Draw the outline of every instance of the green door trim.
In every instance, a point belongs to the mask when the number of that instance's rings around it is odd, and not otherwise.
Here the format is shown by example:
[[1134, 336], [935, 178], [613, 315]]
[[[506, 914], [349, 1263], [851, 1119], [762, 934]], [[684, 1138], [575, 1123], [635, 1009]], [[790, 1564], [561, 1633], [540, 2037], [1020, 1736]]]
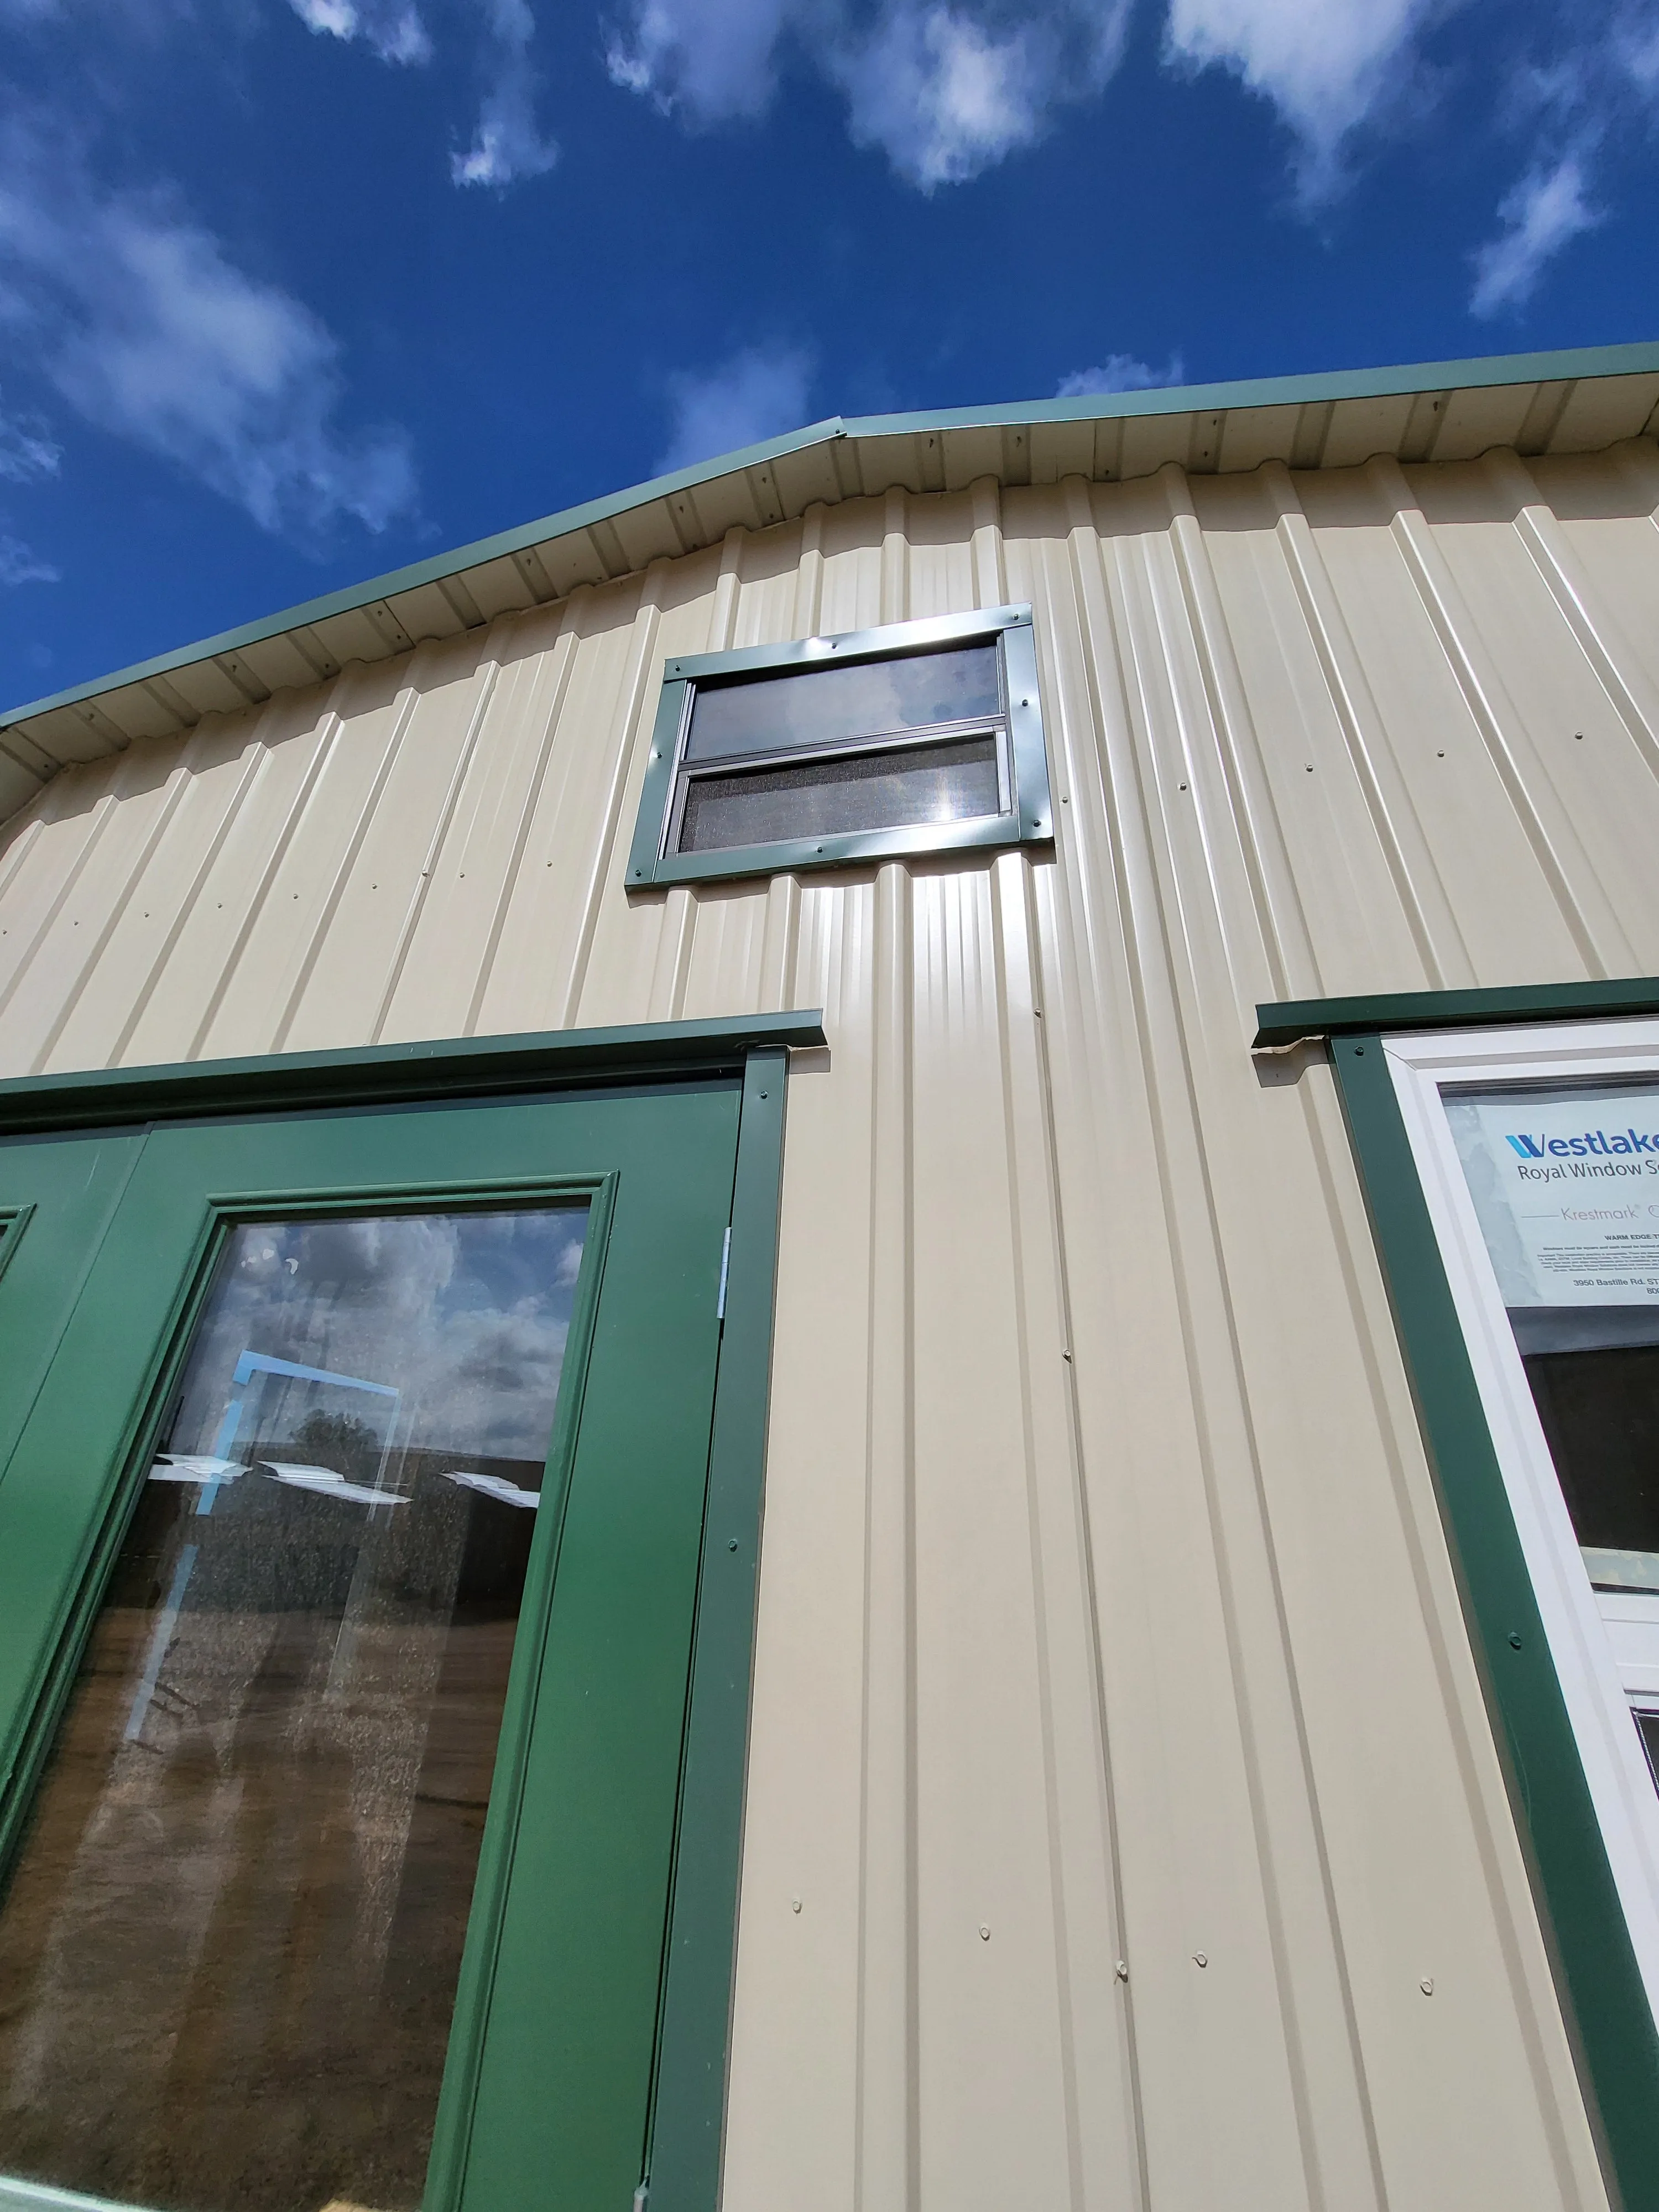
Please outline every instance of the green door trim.
[[[1328, 1048], [1463, 1601], [1463, 1607], [1583, 2090], [1609, 2181], [1626, 2212], [1659, 2212], [1659, 2040], [1549, 1650], [1456, 1308], [1382, 1042], [1382, 1030], [1331, 1036]], [[1583, 1015], [1574, 992], [1529, 993], [1538, 1020]], [[1443, 1019], [1414, 1026], [1451, 1029], [1468, 1019], [1452, 1008], [1474, 994], [1445, 994]], [[1490, 1020], [1516, 1018], [1507, 1008]]]
[[313, 1053], [108, 1069], [0, 1079], [0, 1134], [57, 1131], [191, 1116], [489, 1096], [567, 1085], [741, 1068], [750, 1049], [822, 1048], [826, 1042], [821, 1011], [422, 1042]]
[[721, 1346], [717, 1371], [708, 1499], [653, 2122], [646, 2174], [650, 2212], [714, 2212], [720, 2194], [769, 1405], [787, 1058], [783, 1049], [759, 1049], [749, 1054], [742, 1096]]
[[[740, 1074], [741, 1088], [721, 1330], [715, 1373], [708, 1471], [651, 2112], [639, 2168], [653, 2212], [715, 2212], [719, 2195], [736, 1932], [789, 1049], [827, 1042], [817, 1012], [554, 1033], [0, 1081], [0, 1133], [40, 1133], [209, 1118], [480, 1097]], [[465, 2156], [465, 2119], [447, 2142], [441, 2118], [428, 2183], [428, 2202], [448, 2203]], [[470, 1940], [455, 2021], [483, 2010], [483, 1992], [466, 1984], [490, 1970], [486, 1944]], [[98, 2200], [0, 2179], [0, 2204], [94, 2205]], [[487, 1844], [477, 1881], [480, 1901], [503, 1880]], [[452, 2047], [451, 2064], [465, 2073], [477, 2063], [464, 2033]], [[472, 2104], [459, 2081], [453, 2098], [447, 2081], [443, 2112], [459, 2116]], [[507, 1808], [491, 1808], [490, 1826], [505, 1837]], [[376, 1195], [415, 1201], [412, 1186]], [[467, 1188], [480, 1198], [491, 1189], [488, 1177]], [[248, 1200], [225, 1199], [241, 1215]], [[276, 1205], [267, 1190], [256, 1210]]]

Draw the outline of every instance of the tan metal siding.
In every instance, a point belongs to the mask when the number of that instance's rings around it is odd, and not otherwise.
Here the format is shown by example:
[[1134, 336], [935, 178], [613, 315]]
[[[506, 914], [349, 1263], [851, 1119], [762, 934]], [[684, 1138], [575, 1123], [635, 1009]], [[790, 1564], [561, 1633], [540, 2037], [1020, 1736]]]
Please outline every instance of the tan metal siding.
[[[792, 1086], [731, 2100], [726, 2212], [1018, 2207], [1547, 2212], [1604, 2203], [1340, 1121], [1323, 1067], [1249, 1060], [1255, 999], [1641, 972], [1659, 966], [1659, 557], [1654, 453], [1410, 465], [1363, 456], [1381, 429], [1336, 410], [1317, 427], [1360, 465], [1292, 470], [1265, 422], [1260, 467], [1228, 477], [1168, 461], [1132, 483], [1087, 482], [1034, 439], [1030, 487], [882, 491], [769, 525], [761, 483], [719, 544], [450, 636], [441, 608], [414, 648], [64, 770], [7, 830], [0, 852], [0, 1063], [5, 1073], [823, 1004], [832, 1048], [799, 1060]], [[626, 897], [621, 877], [665, 658], [1012, 599], [1034, 602], [1060, 835], [1054, 860], [1010, 854]], [[990, 430], [910, 458], [918, 483], [1021, 465]], [[1494, 433], [1424, 419], [1444, 447]]]

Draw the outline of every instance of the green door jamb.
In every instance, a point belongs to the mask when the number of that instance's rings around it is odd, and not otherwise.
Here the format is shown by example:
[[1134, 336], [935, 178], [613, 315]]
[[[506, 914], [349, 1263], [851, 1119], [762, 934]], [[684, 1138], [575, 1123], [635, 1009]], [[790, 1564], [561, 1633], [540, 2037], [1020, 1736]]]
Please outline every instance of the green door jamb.
[[719, 2198], [737, 1921], [781, 1173], [787, 1054], [766, 1048], [750, 1052], [745, 1068], [732, 1207], [723, 1339], [717, 1376], [709, 1479], [655, 2096], [647, 2172], [649, 2212], [714, 2212]]

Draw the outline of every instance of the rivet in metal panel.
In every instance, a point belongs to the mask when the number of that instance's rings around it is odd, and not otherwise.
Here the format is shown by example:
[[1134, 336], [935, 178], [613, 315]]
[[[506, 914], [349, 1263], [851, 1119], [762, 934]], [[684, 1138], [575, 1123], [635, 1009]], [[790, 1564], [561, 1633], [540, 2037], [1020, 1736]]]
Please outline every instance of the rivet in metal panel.
[[1583, 732], [1575, 732], [1575, 741], [1583, 741]]
[[1129, 1970], [1126, 1961], [1120, 1960], [1116, 1964], [1115, 1971], [1116, 1978], [1121, 1982], [1127, 1982], [1129, 1977]]
[[1355, 1046], [1354, 1050], [1357, 1056], [1363, 1056], [1365, 1048], [1362, 1044]]
[[728, 1550], [732, 1553], [736, 1553], [738, 1548], [738, 1540], [734, 1539], [728, 1540]]
[[1425, 1977], [1419, 1981], [1419, 1987], [1423, 1994], [1426, 1996], [1432, 1996], [1434, 1989], [1434, 1983], [1432, 1978]]
[[981, 1940], [988, 1941], [989, 1940], [991, 1931], [988, 1924], [981, 1923], [979, 1932]]
[[799, 1914], [802, 1910], [802, 1900], [799, 1896], [792, 1898], [791, 1904], [792, 1911], [796, 1914]]
[[1509, 1638], [1511, 1647], [1516, 1650], [1522, 1650], [1523, 1640], [1520, 1632], [1511, 1632]]
[[1202, 1953], [1193, 1954], [1194, 1964], [1201, 1968], [1206, 1967], [1208, 1963], [1207, 1955]]

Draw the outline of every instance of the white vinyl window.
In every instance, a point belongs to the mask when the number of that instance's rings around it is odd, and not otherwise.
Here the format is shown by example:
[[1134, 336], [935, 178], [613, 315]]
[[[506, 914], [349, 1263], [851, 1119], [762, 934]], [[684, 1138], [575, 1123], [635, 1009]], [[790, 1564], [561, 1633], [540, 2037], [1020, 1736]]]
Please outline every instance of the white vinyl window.
[[1650, 2004], [1659, 2020], [1659, 1022], [1624, 1021], [1383, 1038], [1383, 1049], [1415, 1157], [1542, 1620]]

